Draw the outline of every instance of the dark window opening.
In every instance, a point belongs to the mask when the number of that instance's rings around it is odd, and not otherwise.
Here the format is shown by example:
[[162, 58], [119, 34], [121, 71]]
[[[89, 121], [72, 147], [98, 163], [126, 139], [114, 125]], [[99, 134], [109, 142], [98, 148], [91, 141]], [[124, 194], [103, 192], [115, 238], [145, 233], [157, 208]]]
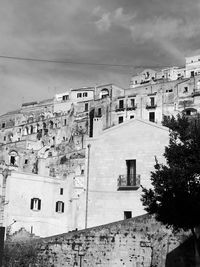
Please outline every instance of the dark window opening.
[[126, 160], [127, 172], [127, 186], [132, 186], [136, 185], [136, 160]]
[[101, 109], [102, 108], [98, 108], [98, 115], [100, 118], [102, 114]]
[[81, 170], [81, 175], [84, 175], [84, 169]]
[[130, 119], [133, 119], [134, 117], [134, 115], [132, 115], [131, 114]]
[[83, 97], [87, 97], [88, 95], [87, 91], [86, 93], [85, 91], [83, 94]]
[[155, 112], [150, 112], [149, 115], [149, 121], [154, 122], [155, 122]]
[[11, 156], [10, 159], [10, 163], [11, 165], [15, 165], [15, 160], [16, 162], [15, 156]]
[[64, 211], [64, 202], [60, 201], [57, 201], [56, 204], [56, 212], [61, 213], [65, 212]]
[[123, 123], [123, 116], [120, 116], [118, 119], [118, 123], [121, 124], [119, 123]]
[[124, 108], [124, 100], [119, 100], [119, 108], [122, 109]]
[[95, 111], [96, 110], [92, 109], [89, 114], [89, 137], [93, 137], [93, 125], [94, 113]]
[[88, 103], [85, 103], [85, 110], [87, 113], [89, 105]]
[[60, 195], [63, 195], [63, 188], [60, 188]]
[[132, 218], [132, 211], [124, 211], [124, 220]]
[[4, 141], [6, 141], [6, 136], [4, 136]]
[[25, 159], [25, 162], [23, 163], [28, 164], [28, 159]]
[[41, 210], [41, 200], [38, 198], [32, 198], [31, 201], [30, 209], [33, 210], [38, 211], [36, 210]]
[[63, 101], [65, 101], [69, 99], [69, 96], [67, 95], [63, 95], [62, 98]]
[[150, 99], [150, 105], [153, 106], [155, 105], [155, 99], [156, 98], [152, 97]]
[[65, 127], [67, 123], [67, 119], [64, 119], [64, 125]]
[[82, 97], [82, 93], [77, 93], [77, 98], [81, 98]]
[[2, 128], [5, 128], [5, 123], [2, 123]]
[[192, 115], [191, 114], [191, 110], [186, 110], [185, 114], [188, 116]]
[[189, 92], [188, 91], [188, 87], [184, 87], [184, 89], [183, 93]]
[[194, 71], [191, 71], [191, 77], [194, 77], [195, 76], [194, 73], [195, 75]]
[[135, 107], [135, 99], [131, 99], [131, 107]]

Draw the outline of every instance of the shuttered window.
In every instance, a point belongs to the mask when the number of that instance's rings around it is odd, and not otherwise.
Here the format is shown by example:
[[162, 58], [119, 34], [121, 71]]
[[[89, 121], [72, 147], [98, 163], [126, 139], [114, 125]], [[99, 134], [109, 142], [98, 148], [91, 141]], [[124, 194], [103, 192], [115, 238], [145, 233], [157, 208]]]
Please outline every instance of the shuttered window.
[[57, 201], [56, 204], [56, 212], [60, 213], [64, 213], [64, 202], [60, 201]]
[[31, 201], [30, 209], [35, 211], [40, 210], [41, 210], [41, 199], [37, 198], [32, 198]]

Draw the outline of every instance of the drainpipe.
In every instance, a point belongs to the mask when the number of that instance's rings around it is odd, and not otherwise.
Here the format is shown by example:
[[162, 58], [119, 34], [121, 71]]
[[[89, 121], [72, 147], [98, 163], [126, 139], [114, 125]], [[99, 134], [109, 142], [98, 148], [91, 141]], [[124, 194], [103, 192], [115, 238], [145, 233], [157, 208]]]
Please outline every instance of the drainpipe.
[[89, 181], [89, 172], [90, 156], [90, 149], [91, 145], [89, 143], [87, 147], [88, 147], [87, 163], [87, 176], [86, 191], [86, 206], [85, 221], [85, 229], [87, 228], [88, 220], [88, 197]]

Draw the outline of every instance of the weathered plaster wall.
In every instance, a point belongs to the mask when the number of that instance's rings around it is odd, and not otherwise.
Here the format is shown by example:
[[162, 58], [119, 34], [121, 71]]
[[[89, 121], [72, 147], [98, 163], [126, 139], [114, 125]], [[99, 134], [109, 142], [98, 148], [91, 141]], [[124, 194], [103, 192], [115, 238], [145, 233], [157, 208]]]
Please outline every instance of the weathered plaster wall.
[[[139, 217], [85, 230], [72, 232], [39, 240], [32, 243], [32, 246], [37, 256], [32, 257], [29, 258], [27, 263], [34, 262], [33, 266], [41, 266], [45, 267], [49, 266], [54, 267], [59, 267], [63, 266], [68, 267], [77, 266], [88, 267], [101, 266], [111, 267], [115, 266], [120, 267], [137, 267], [141, 266], [146, 267], [164, 267], [167, 253], [176, 247], [186, 238], [186, 234], [182, 234], [174, 236], [171, 231], [167, 229], [148, 215], [144, 215]], [[26, 244], [27, 250], [30, 244]]]

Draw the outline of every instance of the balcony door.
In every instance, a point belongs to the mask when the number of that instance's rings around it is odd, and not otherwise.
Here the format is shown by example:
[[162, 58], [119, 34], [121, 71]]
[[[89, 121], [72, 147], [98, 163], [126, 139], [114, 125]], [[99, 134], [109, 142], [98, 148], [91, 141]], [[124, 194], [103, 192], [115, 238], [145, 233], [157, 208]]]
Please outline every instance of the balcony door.
[[134, 186], [136, 183], [136, 160], [126, 160], [127, 170], [127, 186]]

